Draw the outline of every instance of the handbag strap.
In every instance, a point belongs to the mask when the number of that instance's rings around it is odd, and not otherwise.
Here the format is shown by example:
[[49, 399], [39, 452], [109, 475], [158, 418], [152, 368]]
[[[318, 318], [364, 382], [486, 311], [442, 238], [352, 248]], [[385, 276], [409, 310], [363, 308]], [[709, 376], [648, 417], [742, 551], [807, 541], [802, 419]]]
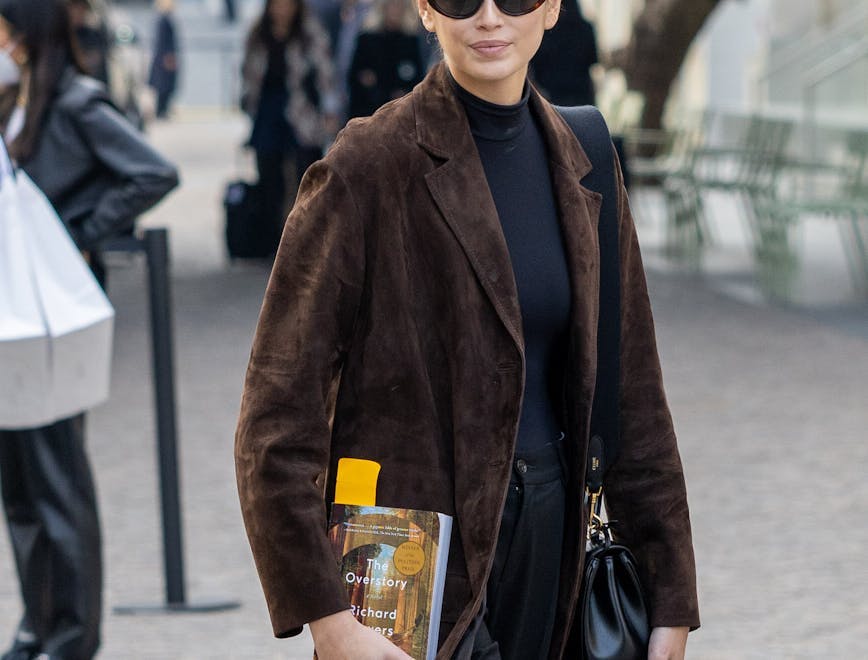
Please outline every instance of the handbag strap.
[[598, 225], [600, 264], [599, 310], [597, 340], [597, 366], [595, 392], [593, 399], [586, 472], [586, 482], [589, 492], [597, 494], [597, 505], [606, 470], [615, 462], [620, 446], [619, 426], [620, 330], [620, 266], [618, 228], [618, 204], [613, 143], [603, 116], [595, 106], [565, 107], [554, 106], [573, 131], [591, 162], [592, 170], [580, 181], [587, 189], [602, 194], [602, 203]]

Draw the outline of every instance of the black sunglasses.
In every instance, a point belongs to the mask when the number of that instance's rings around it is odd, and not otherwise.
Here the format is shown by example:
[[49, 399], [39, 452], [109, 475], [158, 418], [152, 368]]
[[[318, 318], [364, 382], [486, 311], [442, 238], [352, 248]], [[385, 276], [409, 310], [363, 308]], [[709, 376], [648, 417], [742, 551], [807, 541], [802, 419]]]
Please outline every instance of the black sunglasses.
[[[428, 4], [439, 13], [452, 19], [464, 19], [472, 17], [482, 6], [484, 0], [428, 0]], [[495, 4], [502, 13], [512, 16], [521, 16], [532, 12], [541, 6], [546, 0], [494, 0]]]

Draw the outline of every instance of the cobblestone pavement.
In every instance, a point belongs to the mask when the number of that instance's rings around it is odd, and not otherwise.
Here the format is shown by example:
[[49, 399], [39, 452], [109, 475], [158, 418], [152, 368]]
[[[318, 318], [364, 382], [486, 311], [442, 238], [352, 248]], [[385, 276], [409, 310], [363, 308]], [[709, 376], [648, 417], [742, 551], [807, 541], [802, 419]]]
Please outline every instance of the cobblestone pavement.
[[[864, 387], [868, 370], [868, 309], [863, 305], [817, 312], [741, 302], [717, 291], [712, 280], [659, 268], [649, 249], [649, 277], [668, 392], [679, 435], [689, 489], [698, 565], [703, 627], [691, 636], [688, 657], [704, 659], [759, 658], [868, 658], [868, 569], [864, 568], [868, 538], [868, 409]], [[110, 295], [118, 310], [112, 399], [89, 416], [89, 444], [97, 477], [104, 528], [106, 569], [103, 659], [311, 658], [309, 637], [274, 641], [241, 523], [232, 465], [232, 440], [244, 368], [267, 273], [265, 264], [227, 265], [222, 253], [220, 197], [223, 183], [238, 171], [234, 149], [246, 130], [237, 118], [187, 114], [152, 129], [154, 142], [182, 166], [183, 187], [143, 221], [148, 226], [170, 226], [174, 261], [176, 356], [188, 597], [191, 602], [237, 598], [242, 607], [225, 613], [118, 616], [114, 606], [162, 602], [162, 577], [144, 271], [139, 258], [112, 259]], [[0, 641], [8, 638], [20, 613], [9, 545], [4, 536], [0, 544]]]

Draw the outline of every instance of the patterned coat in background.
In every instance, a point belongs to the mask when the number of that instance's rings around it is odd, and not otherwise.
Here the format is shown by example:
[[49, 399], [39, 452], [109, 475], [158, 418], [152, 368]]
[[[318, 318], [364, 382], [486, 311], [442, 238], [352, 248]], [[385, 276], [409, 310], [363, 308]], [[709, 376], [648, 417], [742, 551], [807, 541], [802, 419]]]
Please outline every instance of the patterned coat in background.
[[[286, 109], [286, 118], [300, 144], [309, 147], [319, 146], [330, 141], [333, 135], [328, 134], [323, 121], [324, 114], [337, 114], [340, 106], [340, 97], [336, 82], [333, 60], [328, 35], [313, 14], [309, 13], [303, 19], [301, 29], [302, 37], [289, 40], [286, 49], [287, 77], [286, 86], [289, 93], [289, 102]], [[242, 67], [241, 109], [253, 119], [256, 115], [262, 90], [262, 85], [268, 66], [268, 45], [252, 35], [247, 41]], [[308, 80], [312, 83], [318, 97], [318, 104], [311, 98], [306, 89]]]

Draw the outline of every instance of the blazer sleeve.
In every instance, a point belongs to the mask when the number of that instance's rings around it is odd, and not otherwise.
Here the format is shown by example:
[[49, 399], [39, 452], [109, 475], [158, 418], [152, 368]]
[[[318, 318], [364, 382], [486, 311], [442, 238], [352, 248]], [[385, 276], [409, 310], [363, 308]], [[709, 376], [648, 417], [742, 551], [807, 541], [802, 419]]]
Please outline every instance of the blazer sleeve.
[[362, 294], [364, 277], [364, 233], [351, 192], [342, 177], [323, 160], [309, 168], [288, 220], [265, 295], [249, 361], [235, 441], [236, 474], [243, 519], [268, 606], [275, 636], [284, 637], [298, 634], [305, 623], [350, 607], [326, 534], [327, 519], [323, 491], [330, 450], [331, 421], [342, 362], [349, 347]]
[[138, 216], [153, 206], [179, 183], [177, 169], [149, 145], [139, 131], [132, 126], [108, 100], [101, 95], [90, 95], [81, 105], [70, 110], [70, 116], [78, 132], [101, 167], [111, 173], [114, 185], [108, 186], [97, 202], [93, 211], [82, 224], [71, 230], [78, 246], [82, 249], [94, 247], [102, 240], [129, 228]]
[[640, 251], [620, 168], [615, 162], [620, 193], [619, 206], [621, 277], [621, 450], [605, 481], [606, 506], [610, 519], [617, 521], [614, 530], [616, 537], [632, 550], [638, 560], [642, 581], [646, 588], [652, 626], [680, 626], [699, 627], [699, 620], [694, 557], [684, 477], [671, 417], [665, 395], [650, 304]]

